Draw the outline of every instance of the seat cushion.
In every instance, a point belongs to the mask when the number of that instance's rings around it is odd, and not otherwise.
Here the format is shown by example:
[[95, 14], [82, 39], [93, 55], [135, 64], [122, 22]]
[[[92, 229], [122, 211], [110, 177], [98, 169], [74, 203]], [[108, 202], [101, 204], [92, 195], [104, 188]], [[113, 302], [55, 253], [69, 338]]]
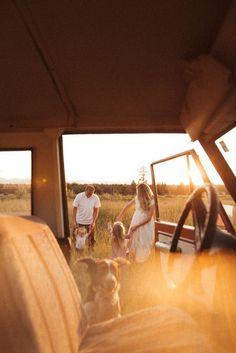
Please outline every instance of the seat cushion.
[[193, 319], [181, 310], [176, 308], [164, 307], [157, 307], [144, 310], [96, 325], [91, 326], [88, 330], [87, 334], [82, 341], [79, 352], [84, 353], [131, 353], [129, 352], [142, 353], [200, 353], [212, 352], [211, 346]]
[[86, 324], [84, 320], [81, 308], [81, 299], [78, 290], [68, 266], [53, 234], [47, 225], [39, 218], [31, 217], [0, 216], [0, 294], [0, 351], [8, 353], [68, 353], [77, 352]]

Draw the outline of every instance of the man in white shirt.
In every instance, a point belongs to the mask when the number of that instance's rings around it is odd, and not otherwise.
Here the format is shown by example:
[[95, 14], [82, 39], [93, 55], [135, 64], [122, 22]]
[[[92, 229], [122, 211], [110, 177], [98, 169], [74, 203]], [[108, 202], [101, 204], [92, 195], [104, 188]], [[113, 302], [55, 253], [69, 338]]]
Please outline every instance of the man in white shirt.
[[92, 185], [87, 185], [84, 192], [77, 194], [73, 202], [73, 227], [74, 229], [80, 226], [85, 226], [89, 234], [88, 239], [88, 246], [89, 250], [93, 250], [95, 242], [94, 231], [95, 224], [99, 213], [99, 209], [101, 205], [99, 197], [94, 193], [96, 188]]

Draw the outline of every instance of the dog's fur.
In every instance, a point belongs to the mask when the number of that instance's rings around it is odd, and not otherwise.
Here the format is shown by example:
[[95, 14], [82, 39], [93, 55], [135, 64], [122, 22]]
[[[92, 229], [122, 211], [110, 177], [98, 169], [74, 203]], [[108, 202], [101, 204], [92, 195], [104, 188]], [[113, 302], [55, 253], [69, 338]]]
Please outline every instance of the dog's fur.
[[119, 279], [119, 267], [125, 265], [129, 264], [129, 262], [122, 258], [118, 258], [114, 260], [106, 259], [100, 259], [84, 258], [78, 261], [87, 263], [90, 276], [90, 286], [88, 290], [88, 294], [85, 302], [84, 307], [88, 322], [89, 325], [114, 318], [120, 316], [120, 307], [119, 290], [120, 286]]

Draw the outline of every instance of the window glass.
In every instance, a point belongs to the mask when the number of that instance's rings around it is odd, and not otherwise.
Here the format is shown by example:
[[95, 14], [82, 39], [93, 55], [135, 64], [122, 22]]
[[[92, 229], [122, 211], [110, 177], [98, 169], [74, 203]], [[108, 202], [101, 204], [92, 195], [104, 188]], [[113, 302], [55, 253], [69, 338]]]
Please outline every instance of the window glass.
[[235, 175], [236, 175], [236, 127], [231, 130], [216, 140], [216, 144], [219, 150]]
[[[217, 172], [204, 150], [198, 141], [197, 141], [192, 144], [197, 153], [211, 181], [216, 187], [218, 196], [230, 219], [236, 229], [236, 212], [235, 203], [232, 197], [229, 193], [224, 184], [220, 176]], [[235, 175], [236, 171], [236, 127], [215, 141], [217, 146], [227, 162], [229, 166]], [[219, 219], [218, 225], [223, 226], [221, 219]]]
[[31, 173], [32, 157], [32, 151], [28, 150], [21, 151], [0, 151], [0, 214], [10, 214], [27, 215], [31, 215], [31, 181], [32, 177]]
[[[201, 185], [203, 181], [201, 176], [192, 157], [184, 155], [170, 159], [154, 165], [155, 182], [157, 190], [159, 211], [159, 216], [162, 221], [177, 222], [187, 200], [192, 191], [197, 185]], [[190, 215], [184, 224], [192, 225], [192, 218]]]

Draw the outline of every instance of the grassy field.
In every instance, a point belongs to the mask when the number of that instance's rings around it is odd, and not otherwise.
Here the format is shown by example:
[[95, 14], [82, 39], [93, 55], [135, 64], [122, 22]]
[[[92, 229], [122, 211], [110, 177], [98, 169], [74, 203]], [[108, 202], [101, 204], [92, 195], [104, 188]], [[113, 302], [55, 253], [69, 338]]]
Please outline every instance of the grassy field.
[[[154, 284], [158, 279], [158, 273], [154, 248], [149, 259], [146, 264], [133, 264], [122, 268], [121, 275], [121, 288], [120, 292], [122, 313], [128, 313], [139, 309], [156, 305], [160, 302], [160, 292]], [[104, 194], [101, 198], [102, 205], [96, 225], [96, 245], [92, 255], [87, 252], [84, 253], [84, 256], [92, 256], [96, 258], [111, 258], [111, 240], [107, 228], [107, 222], [114, 222], [117, 215], [131, 197], [112, 197]], [[86, 265], [82, 263], [78, 262], [78, 255], [76, 250], [72, 248], [70, 263], [70, 267], [83, 299], [86, 295], [89, 278]], [[177, 220], [179, 212], [183, 207], [186, 197], [178, 198], [178, 202], [172, 198], [162, 198], [161, 203], [163, 212], [162, 217], [168, 217], [173, 222]], [[134, 209], [128, 209], [123, 219], [124, 224], [128, 229]], [[72, 203], [72, 199], [68, 200], [69, 218], [71, 222]]]
[[30, 215], [31, 213], [31, 201], [29, 196], [24, 198], [18, 198], [14, 196], [16, 195], [9, 195], [1, 198], [0, 196], [0, 213], [19, 214]]
[[[127, 313], [144, 308], [157, 305], [166, 301], [162, 294], [161, 284], [163, 284], [162, 276], [159, 270], [159, 263], [154, 250], [153, 250], [149, 259], [145, 264], [133, 264], [122, 269], [121, 278], [121, 288], [120, 292], [122, 312]], [[121, 209], [130, 198], [128, 197], [123, 198], [101, 197], [102, 204], [96, 226], [96, 238], [97, 242], [94, 251], [92, 255], [85, 252], [84, 256], [92, 256], [96, 258], [111, 258], [111, 240], [107, 230], [107, 222], [113, 222]], [[186, 196], [181, 196], [177, 197], [160, 197], [159, 203], [161, 218], [173, 222], [177, 221], [186, 201]], [[82, 263], [78, 262], [78, 254], [74, 248], [71, 254], [70, 267], [83, 299], [86, 295], [86, 292], [89, 279], [86, 265]], [[133, 209], [129, 209], [123, 220], [124, 224], [128, 228], [133, 213]], [[72, 200], [68, 200], [69, 218], [71, 221]]]
[[[133, 197], [117, 197], [118, 196], [112, 197], [102, 196], [101, 199], [102, 207], [100, 208], [99, 215], [96, 225], [96, 239], [97, 243], [94, 251], [93, 256], [98, 258], [111, 257], [111, 241], [110, 236], [107, 229], [107, 222], [114, 222], [121, 209], [123, 208], [127, 201]], [[161, 215], [164, 220], [167, 219], [172, 222], [176, 222], [178, 218], [179, 213], [183, 208], [186, 198], [187, 197], [182, 197], [177, 200], [173, 198], [169, 199], [165, 198], [161, 198], [161, 203], [160, 208], [164, 211], [162, 211]], [[127, 230], [128, 228], [135, 208], [129, 208], [123, 218], [123, 222]], [[71, 229], [72, 211], [72, 199], [68, 199], [68, 206], [70, 225]]]
[[[144, 264], [133, 264], [122, 269], [121, 278], [121, 288], [120, 292], [122, 309], [122, 313], [128, 313], [143, 308], [159, 304], [164, 301], [160, 284], [161, 275], [157, 263], [156, 255], [153, 249], [149, 260]], [[111, 240], [107, 228], [107, 222], [113, 222], [118, 214], [125, 204], [132, 196], [111, 195], [105, 194], [101, 196], [102, 206], [100, 210], [96, 226], [96, 244], [93, 254], [84, 252], [84, 256], [92, 256], [98, 258], [111, 258]], [[160, 215], [162, 220], [168, 220], [172, 222], [177, 222], [177, 221], [186, 201], [186, 196], [161, 196], [159, 200]], [[69, 264], [73, 275], [80, 291], [82, 298], [85, 298], [89, 279], [86, 265], [78, 262], [78, 254], [76, 250], [72, 248], [71, 256]], [[30, 199], [18, 198], [8, 198], [0, 199], [0, 213], [17, 213], [30, 214]], [[123, 220], [124, 224], [128, 229], [134, 209], [129, 209]], [[68, 199], [69, 219], [71, 223], [72, 199]], [[234, 204], [227, 196], [222, 196], [222, 203]], [[235, 218], [234, 225], [236, 225]]]

